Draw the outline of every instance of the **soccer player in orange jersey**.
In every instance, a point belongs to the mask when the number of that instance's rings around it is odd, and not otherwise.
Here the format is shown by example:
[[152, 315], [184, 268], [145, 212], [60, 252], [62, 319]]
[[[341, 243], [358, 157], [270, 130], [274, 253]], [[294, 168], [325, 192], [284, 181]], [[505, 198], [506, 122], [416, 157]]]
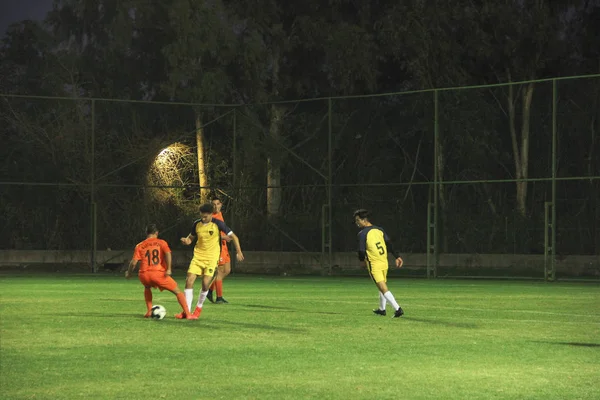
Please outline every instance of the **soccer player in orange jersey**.
[[146, 228], [147, 237], [145, 240], [136, 245], [132, 259], [126, 272], [125, 276], [128, 280], [139, 263], [140, 264], [139, 275], [139, 280], [145, 286], [144, 295], [148, 312], [143, 316], [146, 318], [150, 317], [152, 306], [152, 288], [157, 288], [161, 291], [166, 289], [176, 295], [177, 299], [183, 310], [183, 314], [186, 319], [198, 319], [190, 313], [184, 294], [180, 290], [175, 280], [171, 277], [172, 269], [172, 258], [171, 251], [166, 241], [158, 238], [158, 230], [155, 224], [151, 224]]
[[[231, 271], [231, 261], [227, 243], [232, 239], [225, 235], [221, 235], [221, 252], [217, 269], [217, 276], [211, 285], [208, 293], [207, 298], [211, 303], [215, 302], [218, 304], [226, 304], [229, 302], [223, 298], [223, 279], [229, 275]], [[212, 198], [211, 202], [214, 208], [212, 215], [213, 219], [217, 219], [225, 222], [222, 213], [222, 202], [220, 198], [216, 196]], [[216, 291], [216, 301], [213, 300], [213, 291]]]

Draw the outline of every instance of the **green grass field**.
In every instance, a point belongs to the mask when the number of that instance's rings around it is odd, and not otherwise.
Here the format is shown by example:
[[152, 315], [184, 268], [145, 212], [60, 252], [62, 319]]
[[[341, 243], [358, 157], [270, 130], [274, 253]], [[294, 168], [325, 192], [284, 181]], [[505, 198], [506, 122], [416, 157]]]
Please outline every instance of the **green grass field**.
[[[136, 279], [126, 280], [119, 275], [0, 274], [0, 399], [307, 399], [600, 399], [600, 286], [596, 283], [556, 283], [499, 281], [392, 279], [388, 284], [407, 313], [400, 319], [377, 316], [370, 311], [377, 306], [377, 290], [368, 278], [319, 278], [232, 276], [224, 283], [228, 305], [207, 304], [199, 321], [179, 321], [172, 317], [180, 309], [173, 294], [154, 292], [154, 303], [166, 306], [169, 315], [162, 321], [144, 319], [143, 287]], [[181, 286], [185, 277], [175, 276]]]

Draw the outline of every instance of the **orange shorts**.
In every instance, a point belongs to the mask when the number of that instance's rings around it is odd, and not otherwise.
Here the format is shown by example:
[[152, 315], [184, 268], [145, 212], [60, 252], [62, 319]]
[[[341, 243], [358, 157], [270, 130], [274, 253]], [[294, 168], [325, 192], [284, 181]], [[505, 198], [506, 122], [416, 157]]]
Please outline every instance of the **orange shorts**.
[[177, 283], [173, 278], [169, 276], [165, 276], [164, 271], [145, 271], [139, 273], [139, 280], [144, 286], [149, 287], [157, 288], [161, 291], [165, 290], [174, 291], [177, 287]]
[[218, 265], [220, 266], [230, 262], [230, 255], [228, 250], [228, 246], [226, 244], [222, 244], [221, 249], [221, 253], [219, 259]]

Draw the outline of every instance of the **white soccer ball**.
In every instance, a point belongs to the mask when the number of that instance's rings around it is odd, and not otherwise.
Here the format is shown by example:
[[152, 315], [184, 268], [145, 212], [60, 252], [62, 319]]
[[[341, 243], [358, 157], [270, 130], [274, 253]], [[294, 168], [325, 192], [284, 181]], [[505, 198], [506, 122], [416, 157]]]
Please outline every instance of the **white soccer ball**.
[[154, 305], [151, 310], [151, 318], [160, 320], [164, 318], [166, 314], [166, 308], [161, 305]]

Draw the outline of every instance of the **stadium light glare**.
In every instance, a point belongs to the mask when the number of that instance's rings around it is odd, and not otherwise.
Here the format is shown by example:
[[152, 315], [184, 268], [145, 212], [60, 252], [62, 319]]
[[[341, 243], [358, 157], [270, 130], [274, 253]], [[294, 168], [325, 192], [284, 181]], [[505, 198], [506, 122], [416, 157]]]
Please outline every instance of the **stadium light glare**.
[[180, 143], [173, 143], [160, 151], [155, 158], [152, 166], [149, 172], [149, 179], [153, 184], [168, 185], [172, 185], [183, 184], [182, 174], [191, 168], [190, 162], [193, 158], [192, 149], [187, 145]]

